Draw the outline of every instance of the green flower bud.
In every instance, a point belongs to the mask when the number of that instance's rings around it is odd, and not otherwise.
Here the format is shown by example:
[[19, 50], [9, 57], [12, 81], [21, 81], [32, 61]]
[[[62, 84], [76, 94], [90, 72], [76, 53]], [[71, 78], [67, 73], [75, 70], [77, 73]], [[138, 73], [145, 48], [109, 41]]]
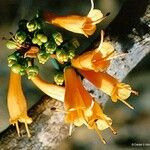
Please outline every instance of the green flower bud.
[[40, 47], [43, 43], [39, 40], [37, 43]]
[[15, 73], [19, 74], [22, 69], [22, 66], [19, 64], [16, 63], [11, 66], [11, 70]]
[[46, 43], [48, 39], [47, 36], [42, 33], [37, 33], [36, 36], [42, 43]]
[[17, 31], [15, 37], [16, 40], [21, 44], [26, 40], [27, 36], [25, 32], [20, 30], [21, 31]]
[[39, 40], [35, 37], [32, 39], [32, 43], [34, 44], [37, 44]]
[[23, 70], [21, 70], [19, 74], [22, 76], [26, 75], [26, 73], [25, 69]]
[[61, 62], [67, 62], [68, 60], [68, 56], [66, 52], [62, 49], [58, 49], [56, 52], [56, 56], [58, 61]]
[[9, 60], [7, 61], [12, 60], [17, 61], [17, 57], [15, 53], [14, 53], [10, 55], [9, 55], [7, 59]]
[[42, 38], [44, 34], [40, 33], [37, 33], [36, 36], [39, 40], [40, 39]]
[[63, 85], [64, 79], [63, 73], [58, 73], [54, 76], [54, 80], [57, 85]]
[[38, 24], [36, 20], [31, 20], [31, 21], [27, 23], [27, 27], [29, 32], [32, 32], [38, 29]]
[[57, 33], [52, 34], [52, 36], [54, 40], [58, 46], [61, 45], [62, 41], [63, 43], [63, 38], [61, 33], [57, 32]]
[[51, 40], [52, 41], [47, 41], [49, 42], [45, 43], [46, 52], [52, 54], [56, 51], [57, 46], [56, 43]]
[[39, 70], [38, 66], [29, 66], [26, 70], [27, 76], [28, 74], [28, 79], [30, 79], [35, 76], [38, 75]]
[[41, 39], [40, 39], [42, 43], [46, 43], [48, 40], [47, 36], [43, 35]]
[[16, 43], [14, 41], [10, 40], [6, 43], [6, 47], [9, 49], [16, 49], [17, 47]]
[[50, 55], [45, 52], [40, 52], [39, 54], [38, 52], [37, 58], [38, 56], [39, 63], [44, 64], [47, 62], [50, 57]]
[[13, 67], [11, 66], [17, 63], [17, 61], [13, 60], [8, 60], [8, 67]]
[[69, 58], [72, 59], [75, 57], [75, 51], [73, 50], [69, 50], [68, 55]]

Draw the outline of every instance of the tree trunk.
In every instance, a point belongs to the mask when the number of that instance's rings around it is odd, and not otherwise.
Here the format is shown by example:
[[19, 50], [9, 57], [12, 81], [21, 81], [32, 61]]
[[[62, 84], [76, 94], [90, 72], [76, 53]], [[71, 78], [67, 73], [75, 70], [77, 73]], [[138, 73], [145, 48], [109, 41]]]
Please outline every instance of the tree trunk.
[[[141, 3], [140, 0], [127, 0], [122, 9], [116, 18], [112, 23], [107, 29], [107, 40], [111, 41], [117, 51], [121, 52], [125, 52], [127, 53], [125, 57], [120, 59], [114, 59], [108, 71], [112, 75], [119, 79], [120, 81], [124, 79], [127, 75], [144, 57], [144, 56], [150, 52], [150, 45], [149, 28], [150, 24], [149, 20], [150, 16], [150, 0], [143, 0]], [[23, 125], [21, 125], [21, 131], [22, 137], [18, 137], [16, 132], [15, 127], [11, 126], [8, 129], [1, 133], [0, 138], [0, 149], [3, 150], [11, 149], [15, 150], [19, 149], [30, 150], [39, 150], [56, 149], [56, 148], [62, 140], [68, 137], [68, 125], [64, 124], [64, 114], [61, 112], [56, 112], [50, 109], [53, 107], [60, 108], [58, 109], [63, 109], [63, 103], [53, 99], [45, 95], [40, 102], [33, 107], [29, 112], [29, 114], [33, 119], [33, 123], [29, 126], [32, 136], [31, 138], [27, 138], [25, 129]], [[100, 92], [89, 82], [84, 78], [84, 84], [86, 88], [90, 91], [92, 95], [96, 97], [100, 102], [104, 104], [108, 99], [106, 95]], [[130, 7], [130, 2], [133, 3]], [[135, 14], [135, 10], [138, 10]], [[139, 5], [134, 5], [136, 3]], [[132, 5], [134, 9], [131, 7]]]

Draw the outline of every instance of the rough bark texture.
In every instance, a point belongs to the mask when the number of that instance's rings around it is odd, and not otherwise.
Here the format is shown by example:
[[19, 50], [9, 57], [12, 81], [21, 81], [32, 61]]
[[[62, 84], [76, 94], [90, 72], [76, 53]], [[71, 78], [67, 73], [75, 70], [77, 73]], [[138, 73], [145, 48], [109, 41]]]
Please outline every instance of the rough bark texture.
[[[0, 135], [0, 149], [3, 150], [11, 149], [15, 150], [19, 149], [28, 150], [40, 150], [55, 149], [63, 139], [68, 137], [68, 125], [64, 124], [64, 114], [60, 112], [51, 111], [51, 107], [56, 107], [63, 110], [63, 105], [61, 102], [57, 101], [45, 96], [39, 103], [30, 110], [29, 114], [33, 119], [33, 123], [29, 126], [32, 136], [31, 138], [27, 138], [25, 127], [21, 124], [21, 132], [22, 136], [20, 139], [17, 135], [15, 128], [11, 126], [5, 131]], [[116, 77], [120, 80], [123, 80], [126, 76], [142, 59], [146, 54], [150, 52], [150, 43], [149, 30], [150, 24], [149, 20], [150, 16], [150, 8], [149, 1], [145, 1], [146, 6], [142, 6], [142, 12], [144, 16], [141, 19], [142, 13], [136, 18], [132, 15], [132, 11], [129, 18], [126, 18], [124, 16], [127, 12], [128, 6], [125, 5], [122, 10], [114, 21], [108, 29], [108, 33], [107, 40], [111, 41], [114, 45], [117, 51], [124, 51], [128, 53], [123, 59], [117, 59], [112, 62], [111, 66], [108, 71], [112, 75]], [[108, 97], [101, 93], [90, 83], [84, 78], [84, 84], [89, 91], [102, 103], [104, 103], [107, 101]], [[123, 26], [123, 22], [122, 17], [127, 25]], [[145, 15], [143, 12], [146, 10]], [[132, 10], [132, 7], [128, 11]], [[130, 17], [134, 17], [135, 18], [130, 18]], [[132, 20], [134, 23], [133, 25]], [[126, 30], [124, 29], [129, 28]], [[121, 26], [121, 28], [118, 27]]]

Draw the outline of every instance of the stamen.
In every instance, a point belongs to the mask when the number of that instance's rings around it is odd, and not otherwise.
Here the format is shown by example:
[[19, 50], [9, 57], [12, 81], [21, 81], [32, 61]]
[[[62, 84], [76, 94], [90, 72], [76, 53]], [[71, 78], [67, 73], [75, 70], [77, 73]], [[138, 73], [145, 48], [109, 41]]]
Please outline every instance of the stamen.
[[97, 53], [102, 47], [102, 46], [104, 39], [104, 32], [105, 31], [101, 30], [101, 38], [100, 43], [97, 49], [96, 50]]
[[31, 137], [31, 134], [30, 134], [28, 126], [26, 122], [25, 121], [25, 126], [27, 133], [28, 137]]
[[92, 111], [93, 105], [94, 107], [94, 101], [92, 99], [92, 102], [89, 108], [85, 111], [85, 115], [88, 117], [92, 116], [93, 112]]
[[107, 13], [106, 15], [99, 19], [91, 23], [94, 25], [98, 24], [98, 23], [107, 18], [110, 14], [111, 13]]
[[91, 110], [92, 109], [94, 105], [94, 101], [92, 99], [92, 102], [89, 108]]
[[130, 105], [130, 104], [123, 100], [119, 100], [122, 102], [130, 108], [133, 109], [135, 108]]
[[100, 131], [97, 127], [95, 123], [94, 124], [94, 128], [100, 139], [105, 145], [106, 143], [106, 141], [102, 136]]
[[94, 8], [94, 4], [93, 0], [91, 0], [91, 8], [89, 12], [93, 10]]
[[73, 124], [70, 124], [69, 131], [69, 136], [73, 135], [72, 134]]
[[127, 53], [124, 53], [118, 54], [116, 51], [114, 52], [110, 55], [109, 56], [106, 60], [110, 60], [120, 57], [125, 57]]
[[107, 118], [106, 120], [103, 116], [103, 118], [106, 122], [109, 127], [114, 135], [118, 134], [117, 133], [113, 127], [111, 126], [107, 120]]
[[137, 97], [139, 95], [137, 91], [131, 90], [131, 93], [135, 94]]
[[20, 132], [18, 124], [18, 121], [15, 123], [18, 136], [19, 138], [20, 136]]

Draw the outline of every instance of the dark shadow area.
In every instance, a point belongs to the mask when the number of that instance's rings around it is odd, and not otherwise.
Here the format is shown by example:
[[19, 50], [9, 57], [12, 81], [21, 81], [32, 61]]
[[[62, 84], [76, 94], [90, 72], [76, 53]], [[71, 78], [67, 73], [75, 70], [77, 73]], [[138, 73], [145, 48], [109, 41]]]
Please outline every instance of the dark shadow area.
[[127, 49], [131, 48], [134, 43], [133, 39], [128, 37], [129, 34], [132, 33], [133, 28], [137, 29], [136, 30], [136, 34], [141, 37], [150, 31], [149, 27], [145, 24], [143, 24], [140, 20], [140, 16], [141, 18], [144, 14], [146, 10], [146, 8], [149, 2], [149, 0], [127, 0], [122, 7], [121, 11], [119, 13], [112, 23], [109, 26], [107, 30], [110, 35], [110, 36], [112, 39], [117, 38], [118, 42], [122, 44], [122, 49], [126, 51]]

